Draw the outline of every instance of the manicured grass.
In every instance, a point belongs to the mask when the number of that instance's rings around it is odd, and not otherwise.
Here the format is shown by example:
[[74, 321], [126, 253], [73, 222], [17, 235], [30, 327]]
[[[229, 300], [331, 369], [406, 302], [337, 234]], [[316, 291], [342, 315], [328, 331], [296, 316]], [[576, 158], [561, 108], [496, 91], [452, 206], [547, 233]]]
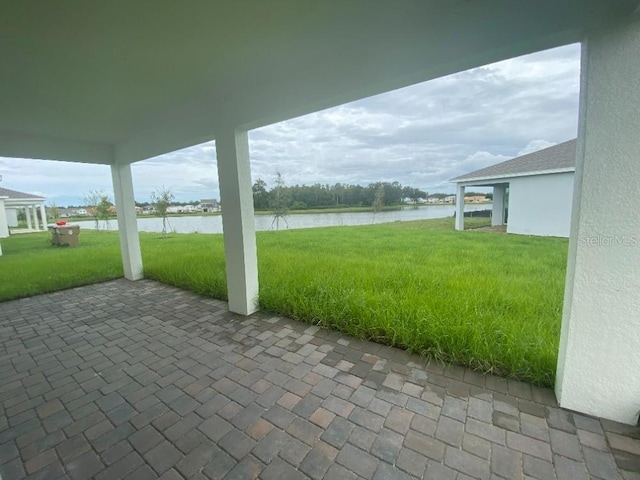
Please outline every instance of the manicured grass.
[[117, 232], [98, 233], [90, 231], [82, 230], [80, 236], [80, 247], [68, 247], [52, 246], [50, 242], [51, 236], [49, 232], [14, 235], [1, 241], [3, 254], [0, 258], [0, 301], [34, 295], [122, 277], [123, 273]]
[[[454, 232], [451, 218], [354, 227], [339, 227], [258, 233], [261, 308], [444, 360], [548, 386], [553, 384], [557, 355], [567, 248], [567, 240], [475, 232]], [[50, 247], [45, 243], [49, 236], [35, 235], [6, 239], [1, 242], [6, 255], [0, 259], [0, 269], [5, 272], [24, 268], [31, 273], [11, 283], [24, 283], [29, 277], [50, 276], [52, 281], [30, 280], [25, 295], [61, 288], [120, 276], [121, 272], [116, 233], [84, 232], [81, 236], [81, 247], [63, 249]], [[219, 298], [226, 298], [225, 264], [221, 235], [175, 234], [162, 240], [158, 234], [140, 234], [146, 277]], [[8, 293], [3, 281], [0, 298], [13, 298], [19, 295]], [[486, 219], [466, 219], [468, 228]], [[76, 266], [85, 274], [75, 273]]]

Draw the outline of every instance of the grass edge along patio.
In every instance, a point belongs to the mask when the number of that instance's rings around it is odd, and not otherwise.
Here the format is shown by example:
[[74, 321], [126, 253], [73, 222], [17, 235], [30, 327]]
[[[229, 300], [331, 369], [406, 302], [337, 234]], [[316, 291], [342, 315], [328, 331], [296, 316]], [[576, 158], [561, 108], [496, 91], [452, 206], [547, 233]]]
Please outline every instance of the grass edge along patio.
[[[556, 367], [568, 240], [564, 239], [453, 231], [452, 218], [355, 227], [336, 227], [257, 233], [260, 273], [260, 305], [262, 309], [441, 360], [546, 386], [553, 386]], [[12, 272], [12, 281], [0, 285], [1, 301], [122, 277], [117, 233], [84, 231], [78, 248], [50, 248], [48, 234], [32, 234], [4, 240], [3, 270]], [[176, 234], [164, 239], [156, 234], [140, 233], [146, 277], [219, 299], [227, 299], [222, 235]], [[484, 219], [467, 219], [470, 227]]]

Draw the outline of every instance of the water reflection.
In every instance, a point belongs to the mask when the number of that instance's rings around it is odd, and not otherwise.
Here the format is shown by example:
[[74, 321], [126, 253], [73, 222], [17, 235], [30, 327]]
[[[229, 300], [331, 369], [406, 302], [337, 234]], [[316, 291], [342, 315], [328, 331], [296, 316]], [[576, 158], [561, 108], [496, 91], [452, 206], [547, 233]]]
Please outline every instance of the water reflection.
[[[325, 213], [301, 214], [291, 214], [286, 217], [286, 224], [280, 219], [280, 230], [334, 226], [344, 226], [363, 225], [448, 217], [453, 216], [456, 207], [449, 205], [436, 205], [417, 208], [406, 207], [401, 210], [381, 212], [377, 213], [367, 212]], [[222, 216], [195, 216], [169, 217], [169, 230], [178, 233], [205, 233], [209, 234], [222, 233]], [[145, 218], [138, 218], [138, 231], [153, 232], [162, 232], [162, 218]], [[270, 215], [255, 215], [256, 231], [275, 230], [274, 218]], [[490, 208], [489, 204], [469, 205], [465, 207], [465, 211], [476, 211]], [[95, 228], [95, 223], [91, 221], [75, 222], [83, 228], [91, 229]], [[117, 230], [117, 223], [115, 219], [107, 222], [108, 229]]]

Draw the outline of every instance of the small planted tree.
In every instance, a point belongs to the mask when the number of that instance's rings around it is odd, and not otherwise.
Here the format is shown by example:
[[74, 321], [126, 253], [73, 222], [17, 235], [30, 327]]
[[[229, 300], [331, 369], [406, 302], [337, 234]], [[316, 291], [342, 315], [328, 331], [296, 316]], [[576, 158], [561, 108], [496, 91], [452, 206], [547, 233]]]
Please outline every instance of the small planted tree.
[[108, 231], [108, 221], [111, 215], [113, 205], [109, 198], [107, 194], [101, 194], [100, 200], [95, 207], [95, 215], [97, 219], [103, 221], [104, 229]]
[[373, 203], [373, 208], [375, 213], [381, 212], [384, 206], [385, 190], [383, 184], [379, 184], [375, 191], [375, 195]]
[[279, 225], [281, 219], [288, 227], [288, 223], [286, 219], [287, 214], [288, 214], [290, 199], [285, 190], [284, 189], [285, 183], [280, 172], [277, 172], [277, 176], [274, 188], [271, 193], [271, 199], [270, 204], [274, 219], [271, 226], [276, 225], [276, 230], [279, 230]]
[[162, 236], [164, 239], [167, 235], [167, 229], [168, 221], [167, 212], [168, 208], [175, 197], [171, 190], [167, 188], [163, 185], [161, 188], [151, 193], [151, 202], [162, 219]]
[[[46, 206], [46, 211], [47, 215], [55, 221], [58, 220], [59, 214], [59, 209], [57, 205], [54, 201], [51, 201], [47, 207]], [[45, 221], [46, 223], [46, 218]]]
[[100, 217], [98, 213], [98, 205], [105, 193], [95, 190], [91, 190], [83, 195], [83, 202], [85, 207], [87, 211], [93, 218], [95, 222], [95, 230], [98, 231], [100, 230], [100, 224], [99, 226]]

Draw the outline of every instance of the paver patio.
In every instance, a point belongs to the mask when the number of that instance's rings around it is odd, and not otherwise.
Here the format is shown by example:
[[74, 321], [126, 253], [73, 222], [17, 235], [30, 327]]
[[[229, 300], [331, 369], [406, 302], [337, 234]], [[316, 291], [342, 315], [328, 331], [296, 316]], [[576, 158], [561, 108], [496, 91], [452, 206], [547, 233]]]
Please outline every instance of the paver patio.
[[194, 294], [148, 280], [134, 282], [119, 280], [0, 304], [0, 475], [2, 479], [186, 479], [404, 479], [519, 479], [640, 479], [640, 442], [640, 429], [561, 410], [550, 390], [434, 362], [392, 348], [351, 338], [328, 330], [265, 313], [244, 317], [229, 313], [225, 302], [202, 298]]

